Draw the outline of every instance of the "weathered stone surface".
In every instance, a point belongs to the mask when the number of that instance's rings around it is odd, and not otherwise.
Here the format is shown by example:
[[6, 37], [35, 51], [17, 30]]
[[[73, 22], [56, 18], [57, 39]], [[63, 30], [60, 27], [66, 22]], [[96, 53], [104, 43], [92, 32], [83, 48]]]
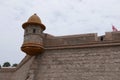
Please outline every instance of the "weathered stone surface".
[[[120, 31], [114, 32], [106, 32], [106, 34], [98, 37], [96, 33], [84, 34], [77, 35], [59, 36], [51, 36], [53, 35], [43, 33], [43, 30], [45, 30], [45, 26], [41, 23], [41, 21], [38, 16], [37, 17], [35, 13], [27, 22], [22, 25], [25, 30], [23, 45], [21, 49], [28, 54], [21, 62], [17, 67], [18, 68], [1, 68], [0, 71], [0, 80], [120, 80]], [[33, 55], [29, 56], [27, 56], [31, 54]]]
[[114, 80], [119, 80], [120, 73], [120, 64], [119, 66], [120, 60], [120, 56], [119, 51], [120, 47], [102, 47], [104, 48], [98, 47], [100, 48], [94, 48], [76, 49], [72, 49], [54, 50], [50, 50], [46, 51], [42, 56], [41, 54], [38, 58], [39, 62], [38, 74], [35, 75], [37, 75], [37, 79], [35, 80]]
[[97, 47], [93, 47], [73, 48], [64, 48], [54, 47], [50, 49], [48, 48], [46, 48], [45, 52], [35, 57], [29, 57], [31, 56], [25, 57], [25, 58], [21, 63], [16, 70], [6, 69], [0, 69], [0, 80], [39, 80], [119, 80], [120, 78], [120, 47], [119, 45], [109, 46], [104, 46], [102, 43], [102, 45]]
[[[51, 36], [47, 38], [43, 38], [48, 40], [48, 42], [53, 42], [44, 44], [45, 45], [45, 49], [44, 53], [34, 56], [28, 56], [24, 58], [24, 59], [17, 68], [13, 69], [9, 68], [11, 69], [0, 69], [0, 80], [119, 80], [120, 78], [120, 44], [119, 39], [115, 38], [118, 41], [112, 39], [112, 40], [107, 39], [105, 35], [105, 41], [98, 41], [94, 38], [92, 42], [80, 43], [79, 45], [79, 41], [81, 40], [74, 40], [80, 37], [79, 36], [75, 36], [75, 37], [72, 41], [73, 35], [71, 39], [70, 36], [66, 37], [61, 37], [57, 38], [53, 36]], [[70, 40], [72, 42], [69, 42], [69, 38]], [[66, 44], [64, 43], [66, 40]], [[50, 46], [48, 45], [53, 44]], [[45, 40], [44, 40], [45, 42], [47, 41]], [[55, 40], [56, 42], [53, 41]], [[58, 39], [58, 44], [57, 42]]]

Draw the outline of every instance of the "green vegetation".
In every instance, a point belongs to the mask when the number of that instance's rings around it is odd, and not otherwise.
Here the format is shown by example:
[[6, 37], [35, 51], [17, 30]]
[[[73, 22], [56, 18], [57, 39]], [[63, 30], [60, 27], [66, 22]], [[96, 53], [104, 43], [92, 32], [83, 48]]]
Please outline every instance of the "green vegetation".
[[5, 62], [2, 67], [10, 67], [12, 65], [8, 62]]
[[[15, 63], [11, 65], [11, 63], [10, 62], [6, 62], [4, 63], [3, 63], [2, 67], [17, 67], [18, 64]], [[0, 67], [1, 69], [1, 64]]]
[[13, 67], [17, 67], [18, 63], [17, 65], [16, 63], [11, 66]]

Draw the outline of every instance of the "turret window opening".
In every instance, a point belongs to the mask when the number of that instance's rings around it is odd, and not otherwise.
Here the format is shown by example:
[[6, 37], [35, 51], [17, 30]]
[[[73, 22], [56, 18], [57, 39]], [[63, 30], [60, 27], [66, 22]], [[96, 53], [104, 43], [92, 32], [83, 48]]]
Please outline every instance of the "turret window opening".
[[33, 29], [33, 33], [36, 33], [36, 29]]
[[100, 41], [103, 41], [104, 40], [104, 36], [101, 36], [100, 39]]

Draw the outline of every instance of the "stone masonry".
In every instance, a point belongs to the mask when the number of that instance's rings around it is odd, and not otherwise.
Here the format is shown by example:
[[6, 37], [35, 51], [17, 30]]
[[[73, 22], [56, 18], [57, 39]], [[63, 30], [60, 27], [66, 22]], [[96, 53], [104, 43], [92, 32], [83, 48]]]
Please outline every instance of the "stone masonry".
[[[120, 79], [119, 75], [120, 77], [120, 45], [119, 40], [113, 41], [109, 40], [109, 39], [104, 41], [100, 41], [93, 37], [95, 41], [92, 41], [91, 43], [87, 41], [86, 43], [83, 42], [81, 43], [81, 39], [84, 38], [82, 35], [82, 38], [79, 38], [80, 36], [79, 35], [73, 36], [52, 37], [47, 34], [45, 34], [46, 38], [45, 37], [46, 45], [45, 52], [39, 55], [35, 56], [29, 56], [27, 55], [18, 66], [17, 68], [4, 68], [0, 69], [0, 80], [118, 80]], [[51, 42], [55, 40], [58, 39], [58, 43], [56, 42], [52, 44], [53, 43], [49, 43], [49, 41]], [[111, 32], [111, 34], [113, 33], [118, 35], [120, 32]], [[72, 43], [71, 44], [72, 40], [77, 40], [76, 42]], [[76, 39], [74, 38], [78, 38], [80, 39], [80, 40]], [[88, 33], [87, 36], [88, 38]]]
[[[25, 44], [22, 48], [23, 50], [27, 52], [25, 57], [16, 68], [1, 68], [0, 71], [0, 80], [120, 80], [120, 32], [118, 31], [116, 32], [106, 32], [105, 35], [101, 36], [97, 36], [97, 33], [83, 34], [74, 35], [62, 36], [55, 36], [45, 33], [40, 32], [40, 42], [38, 41], [41, 45], [42, 42], [42, 45], [38, 46], [38, 45], [32, 36], [38, 36], [38, 34], [33, 33], [26, 35], [27, 37], [31, 36], [32, 39], [30, 40], [27, 39], [24, 44]], [[27, 22], [26, 24], [25, 22], [25, 26], [32, 24], [28, 22]], [[33, 30], [29, 27], [31, 31]], [[27, 43], [29, 42], [27, 41], [31, 42], [33, 43]], [[38, 51], [40, 50], [45, 50], [43, 51]], [[32, 50], [33, 54], [30, 52]], [[35, 52], [39, 52], [40, 53], [35, 53]], [[42, 23], [38, 24], [41, 25], [41, 24]]]

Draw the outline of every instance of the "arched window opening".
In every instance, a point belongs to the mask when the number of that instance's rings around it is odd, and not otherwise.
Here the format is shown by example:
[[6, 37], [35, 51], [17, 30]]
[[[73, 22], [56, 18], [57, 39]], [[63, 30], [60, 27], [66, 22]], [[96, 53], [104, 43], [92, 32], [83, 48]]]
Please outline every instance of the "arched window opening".
[[104, 36], [101, 36], [100, 39], [100, 41], [103, 41], [104, 40]]
[[33, 29], [33, 33], [36, 33], [36, 29]]

